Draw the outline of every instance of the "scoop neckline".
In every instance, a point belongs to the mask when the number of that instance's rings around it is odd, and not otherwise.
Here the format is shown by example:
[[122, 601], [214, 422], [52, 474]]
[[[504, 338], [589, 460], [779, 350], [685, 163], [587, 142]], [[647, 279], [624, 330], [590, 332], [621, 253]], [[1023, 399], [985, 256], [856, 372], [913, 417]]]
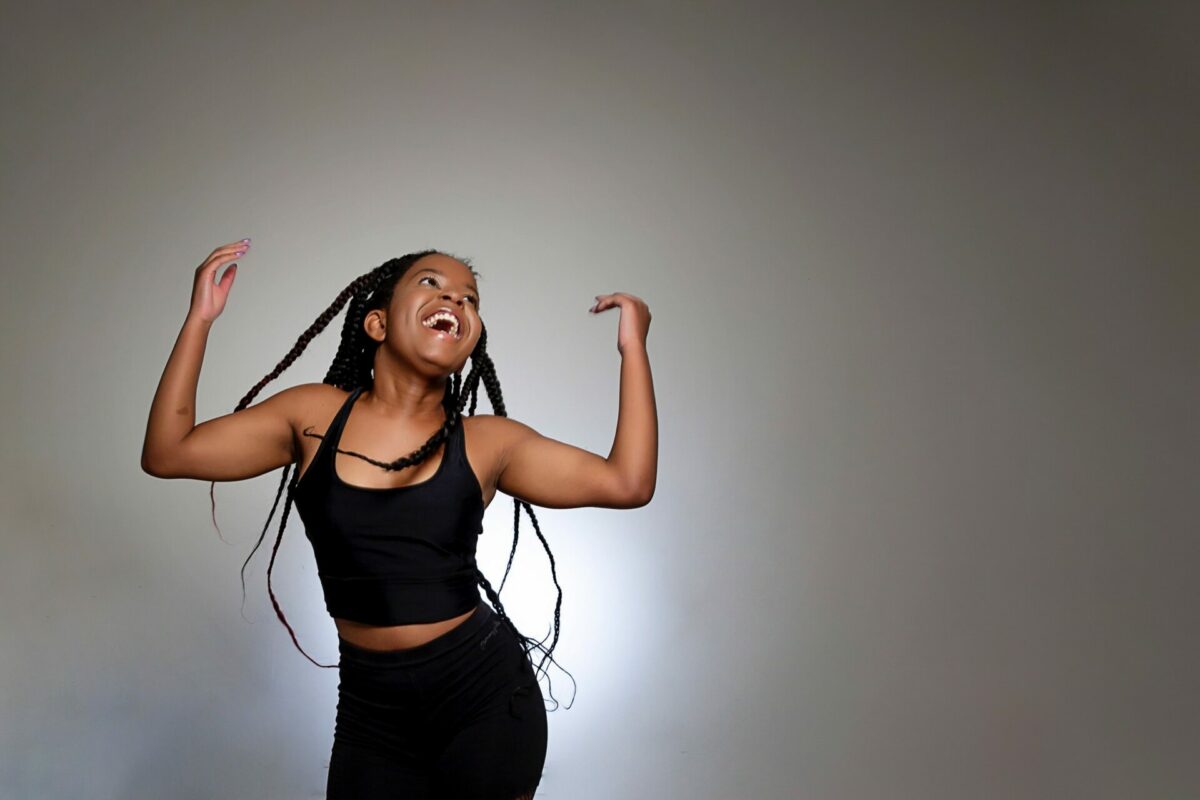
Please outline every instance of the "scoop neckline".
[[[448, 447], [444, 446], [441, 460], [434, 474], [425, 480], [417, 483], [391, 487], [372, 487], [362, 486], [346, 482], [337, 472], [336, 461], [337, 452], [335, 447], [331, 455], [331, 470], [333, 479], [336, 484], [349, 489], [358, 491], [379, 493], [396, 492], [422, 487], [438, 479], [444, 471], [448, 454]], [[449, 435], [443, 444], [448, 446], [449, 440]]]
[[380, 493], [397, 492], [422, 487], [438, 479], [445, 470], [447, 460], [450, 455], [450, 442], [454, 432], [453, 427], [442, 444], [442, 457], [434, 474], [425, 480], [418, 483], [392, 487], [368, 487], [349, 483], [340, 477], [337, 469], [336, 460], [338, 454], [337, 447], [344, 435], [344, 430], [354, 406], [363, 391], [360, 387], [347, 409], [338, 431], [337, 444], [333, 445], [330, 454], [330, 469], [334, 483], [352, 490], [364, 492]]

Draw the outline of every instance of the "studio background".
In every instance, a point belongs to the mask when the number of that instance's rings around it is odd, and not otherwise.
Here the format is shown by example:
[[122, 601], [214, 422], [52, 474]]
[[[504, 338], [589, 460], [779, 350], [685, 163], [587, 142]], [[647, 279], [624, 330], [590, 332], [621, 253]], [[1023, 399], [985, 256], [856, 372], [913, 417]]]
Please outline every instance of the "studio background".
[[[588, 315], [594, 295], [623, 290], [647, 300], [660, 433], [657, 494], [640, 510], [537, 509], [564, 591], [558, 659], [578, 681], [573, 708], [552, 712], [542, 797], [890, 799], [1194, 797], [1200, 795], [1196, 563], [1200, 279], [1197, 273], [1197, 17], [1194, 4], [718, 3], [6, 4], [2, 32], [3, 240], [0, 630], [0, 796], [15, 798], [322, 798], [336, 706], [336, 670], [316, 668], [297, 651], [271, 608], [264, 579], [278, 515], [248, 569], [244, 606], [238, 572], [266, 521], [280, 473], [216, 486], [218, 538], [205, 482], [152, 479], [138, 467], [149, 404], [188, 307], [194, 269], [216, 245], [252, 236], [227, 307], [213, 328], [198, 389], [197, 421], [228, 413], [351, 279], [400, 254], [432, 246], [472, 260], [508, 414], [547, 435], [607, 456], [618, 412], [617, 311]], [[301, 644], [322, 664], [338, 657], [309, 546], [293, 508], [272, 583]], [[546, 633], [556, 597], [543, 549], [526, 519], [503, 601], [524, 633]], [[487, 511], [479, 564], [497, 586], [512, 539], [512, 501], [501, 493]], [[342, 316], [260, 397], [322, 377], [337, 345]], [[552, 668], [555, 695], [569, 702], [572, 683]]]

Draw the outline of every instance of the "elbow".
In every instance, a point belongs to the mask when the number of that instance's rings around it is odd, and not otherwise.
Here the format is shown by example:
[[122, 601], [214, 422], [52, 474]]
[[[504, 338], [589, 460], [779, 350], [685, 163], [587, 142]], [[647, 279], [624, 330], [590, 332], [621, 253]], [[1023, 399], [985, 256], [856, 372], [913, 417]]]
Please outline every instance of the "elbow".
[[167, 478], [171, 477], [160, 461], [155, 460], [144, 450], [141, 457], [141, 467], [144, 473], [157, 478]]
[[629, 495], [625, 505], [626, 508], [639, 508], [648, 505], [653, 497], [655, 489], [654, 484], [637, 488]]

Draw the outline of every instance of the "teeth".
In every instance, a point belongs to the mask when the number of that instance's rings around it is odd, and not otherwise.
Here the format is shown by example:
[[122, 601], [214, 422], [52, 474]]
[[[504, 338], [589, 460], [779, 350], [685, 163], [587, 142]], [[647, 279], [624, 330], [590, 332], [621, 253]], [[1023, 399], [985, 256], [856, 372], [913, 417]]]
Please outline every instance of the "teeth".
[[459, 325], [457, 318], [452, 314], [443, 311], [439, 311], [427, 318], [423, 323], [424, 326], [432, 328], [439, 320], [448, 320], [451, 324], [450, 335], [456, 338], [458, 337]]

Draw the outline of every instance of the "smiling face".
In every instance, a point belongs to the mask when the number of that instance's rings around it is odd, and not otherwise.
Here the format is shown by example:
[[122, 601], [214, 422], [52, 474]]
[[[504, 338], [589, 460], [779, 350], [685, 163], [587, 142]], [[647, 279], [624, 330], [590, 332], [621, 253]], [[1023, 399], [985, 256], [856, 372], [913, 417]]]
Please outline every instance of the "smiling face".
[[415, 365], [424, 372], [434, 371], [443, 375], [461, 371], [479, 339], [482, 329], [479, 313], [479, 294], [474, 274], [464, 263], [447, 255], [431, 254], [418, 259], [396, 283], [386, 314], [381, 310], [369, 311], [364, 320], [364, 328], [371, 338], [381, 343], [394, 357]]

